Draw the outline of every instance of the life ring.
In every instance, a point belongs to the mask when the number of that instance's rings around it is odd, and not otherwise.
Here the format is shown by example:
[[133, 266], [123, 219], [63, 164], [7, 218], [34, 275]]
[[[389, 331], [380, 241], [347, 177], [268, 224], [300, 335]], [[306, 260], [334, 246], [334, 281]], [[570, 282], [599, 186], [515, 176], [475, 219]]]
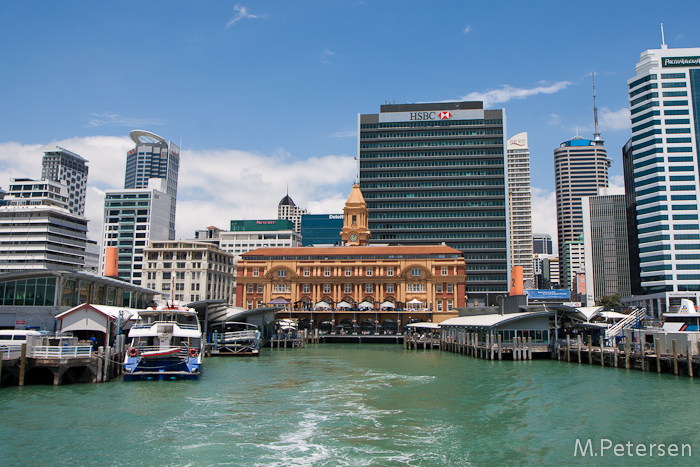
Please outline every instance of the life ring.
[[191, 349], [190, 347], [189, 353], [190, 357], [196, 357], [198, 354], [198, 350], [196, 348], [192, 347]]
[[134, 347], [131, 347], [128, 351], [128, 355], [131, 357], [135, 357], [138, 356], [138, 349]]

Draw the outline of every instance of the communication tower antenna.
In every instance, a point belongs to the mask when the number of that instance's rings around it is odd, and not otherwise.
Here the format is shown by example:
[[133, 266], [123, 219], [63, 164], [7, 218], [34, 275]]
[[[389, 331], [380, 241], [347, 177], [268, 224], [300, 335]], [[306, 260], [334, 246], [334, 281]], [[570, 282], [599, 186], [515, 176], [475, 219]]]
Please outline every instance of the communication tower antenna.
[[667, 44], [666, 46], [665, 39], [663, 23], [661, 23], [661, 31], [662, 41], [661, 48], [663, 49], [667, 49]]
[[602, 141], [599, 131], [598, 125], [597, 106], [596, 102], [595, 79], [595, 74], [596, 73], [592, 72], [593, 92], [593, 101], [594, 123], [594, 141]]

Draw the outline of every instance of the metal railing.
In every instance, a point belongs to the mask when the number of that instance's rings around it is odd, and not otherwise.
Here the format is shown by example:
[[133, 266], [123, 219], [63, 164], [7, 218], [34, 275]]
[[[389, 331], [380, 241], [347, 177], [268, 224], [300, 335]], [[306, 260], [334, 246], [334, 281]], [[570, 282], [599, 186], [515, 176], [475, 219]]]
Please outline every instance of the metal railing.
[[190, 324], [179, 323], [171, 321], [157, 321], [149, 323], [139, 323], [133, 326], [132, 329], [150, 329], [154, 325], [176, 325], [181, 329], [194, 330], [198, 330], [199, 326], [195, 324], [194, 325]]
[[92, 346], [35, 346], [27, 350], [27, 356], [30, 358], [67, 358], [88, 357], [92, 357]]
[[0, 355], [1, 359], [10, 359], [19, 358], [21, 355], [21, 345], [0, 345]]
[[646, 308], [638, 308], [633, 310], [629, 315], [617, 323], [605, 330], [605, 338], [609, 339], [618, 335], [622, 333], [623, 328], [628, 327], [644, 319], [646, 315]]
[[223, 343], [236, 341], [243, 340], [250, 340], [255, 339], [255, 331], [240, 331], [238, 332], [227, 332], [219, 334], [218, 333], [217, 340], [218, 343]]

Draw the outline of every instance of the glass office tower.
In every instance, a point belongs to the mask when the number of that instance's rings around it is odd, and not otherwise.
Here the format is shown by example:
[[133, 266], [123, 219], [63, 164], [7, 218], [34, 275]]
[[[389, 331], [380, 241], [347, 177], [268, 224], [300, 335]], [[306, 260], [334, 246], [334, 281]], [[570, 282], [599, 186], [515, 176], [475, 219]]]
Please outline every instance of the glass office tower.
[[441, 103], [382, 105], [378, 114], [359, 115], [359, 184], [369, 209], [369, 228], [372, 233], [370, 243], [396, 245], [437, 244], [444, 243], [463, 252], [466, 264], [466, 292], [469, 298], [496, 303], [496, 297], [507, 292], [509, 280], [506, 200], [505, 195], [504, 149], [505, 119], [504, 110], [483, 110], [483, 102], [451, 102]]

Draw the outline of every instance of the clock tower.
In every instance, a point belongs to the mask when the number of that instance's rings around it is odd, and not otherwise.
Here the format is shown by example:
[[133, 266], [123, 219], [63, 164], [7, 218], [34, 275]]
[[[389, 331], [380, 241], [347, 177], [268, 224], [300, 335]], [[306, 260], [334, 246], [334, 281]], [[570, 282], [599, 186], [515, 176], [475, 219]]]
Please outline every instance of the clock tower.
[[344, 223], [341, 233], [342, 244], [345, 246], [359, 246], [366, 245], [371, 235], [368, 226], [368, 212], [367, 205], [358, 184], [354, 184], [351, 192], [343, 210], [344, 214]]

